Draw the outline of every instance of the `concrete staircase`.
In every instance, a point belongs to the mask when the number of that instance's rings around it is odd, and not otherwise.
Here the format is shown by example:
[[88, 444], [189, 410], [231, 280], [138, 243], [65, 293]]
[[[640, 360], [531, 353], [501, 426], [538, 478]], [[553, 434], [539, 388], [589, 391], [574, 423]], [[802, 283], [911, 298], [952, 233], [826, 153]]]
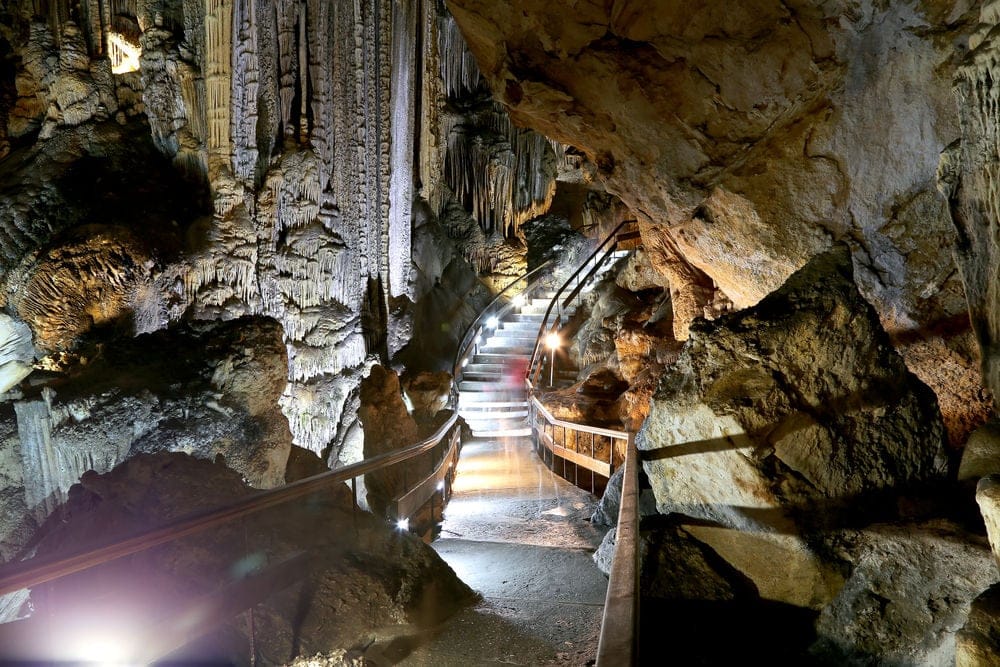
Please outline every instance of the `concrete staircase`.
[[[531, 435], [527, 421], [528, 407], [526, 389], [523, 378], [536, 341], [538, 329], [554, 293], [544, 293], [500, 319], [490, 335], [480, 342], [464, 367], [459, 387], [459, 413], [469, 425], [475, 438], [516, 437]], [[577, 372], [573, 369], [565, 369], [559, 373], [559, 380], [574, 381]], [[565, 318], [573, 315], [564, 311]]]

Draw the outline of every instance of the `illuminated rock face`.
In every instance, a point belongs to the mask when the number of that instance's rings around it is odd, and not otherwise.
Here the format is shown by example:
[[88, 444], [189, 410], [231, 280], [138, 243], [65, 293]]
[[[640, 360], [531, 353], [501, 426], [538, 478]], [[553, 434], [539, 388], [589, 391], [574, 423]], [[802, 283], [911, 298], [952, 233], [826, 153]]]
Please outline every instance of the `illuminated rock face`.
[[6, 428], [1, 450], [21, 459], [24, 480], [11, 486], [22, 487], [28, 512], [41, 520], [66, 500], [69, 489], [89, 469], [103, 474], [132, 455], [162, 451], [179, 451], [210, 460], [220, 457], [254, 487], [273, 487], [282, 484], [292, 438], [277, 402], [284, 387], [287, 362], [280, 327], [272, 320], [257, 318], [202, 326], [202, 331], [163, 331], [104, 346], [55, 391], [48, 387], [14, 402], [15, 429]]
[[997, 89], [997, 60], [1000, 50], [995, 30], [1000, 23], [1000, 7], [995, 1], [984, 4], [980, 18], [981, 24], [969, 44], [974, 48], [957, 69], [955, 76], [955, 92], [962, 126], [961, 141], [952, 144], [942, 156], [940, 168], [941, 189], [945, 193], [958, 234], [956, 258], [963, 278], [973, 324], [983, 352], [984, 383], [996, 394], [1000, 391], [1000, 354], [997, 346], [1000, 339], [1000, 287], [995, 278], [1000, 261], [1000, 238], [995, 227], [998, 215], [996, 192], [1000, 184], [1000, 156], [997, 151], [997, 140], [1000, 135], [1000, 114], [994, 101]]
[[943, 428], [933, 393], [908, 372], [901, 357], [891, 348], [873, 309], [861, 297], [854, 285], [847, 248], [841, 246], [815, 259], [754, 308], [726, 316], [714, 323], [699, 322], [675, 366], [664, 374], [637, 442], [653, 459], [645, 463], [662, 513], [677, 511], [737, 528], [781, 532], [797, 521], [814, 522], [831, 521], [864, 496], [934, 478], [943, 473]]

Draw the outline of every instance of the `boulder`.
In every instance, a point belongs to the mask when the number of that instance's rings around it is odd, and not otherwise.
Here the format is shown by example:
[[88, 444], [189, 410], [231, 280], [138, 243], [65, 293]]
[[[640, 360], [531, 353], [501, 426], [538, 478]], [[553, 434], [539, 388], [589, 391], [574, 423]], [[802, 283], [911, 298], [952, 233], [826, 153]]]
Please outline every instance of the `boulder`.
[[831, 546], [834, 553], [838, 553], [849, 562], [850, 574], [839, 594], [821, 613], [816, 625], [819, 639], [811, 651], [831, 664], [893, 664], [945, 666], [954, 664], [956, 633], [965, 624], [972, 601], [980, 592], [997, 580], [997, 571], [984, 541], [947, 521], [936, 520], [921, 524], [899, 525], [872, 525], [861, 531], [843, 531]]
[[677, 512], [739, 529], [787, 532], [836, 522], [839, 510], [863, 511], [857, 500], [867, 495], [934, 479], [943, 473], [943, 427], [934, 395], [906, 369], [881, 327], [877, 315], [855, 288], [848, 249], [841, 246], [816, 258], [755, 307], [709, 322], [697, 321], [679, 360], [663, 375], [637, 442], [661, 513]]
[[992, 421], [981, 426], [971, 434], [962, 451], [958, 474], [958, 480], [977, 480], [992, 474], [1000, 474], [1000, 423]]
[[404, 375], [402, 382], [404, 394], [412, 407], [414, 420], [422, 421], [428, 421], [447, 406], [450, 395], [452, 384], [451, 374], [445, 371], [432, 372], [427, 371], [408, 376]]
[[955, 667], [995, 667], [1000, 664], [1000, 584], [994, 584], [973, 600], [967, 620], [956, 635]]
[[987, 535], [995, 557], [1000, 564], [1000, 475], [989, 475], [979, 480], [976, 490], [976, 500], [979, 506], [986, 528]]

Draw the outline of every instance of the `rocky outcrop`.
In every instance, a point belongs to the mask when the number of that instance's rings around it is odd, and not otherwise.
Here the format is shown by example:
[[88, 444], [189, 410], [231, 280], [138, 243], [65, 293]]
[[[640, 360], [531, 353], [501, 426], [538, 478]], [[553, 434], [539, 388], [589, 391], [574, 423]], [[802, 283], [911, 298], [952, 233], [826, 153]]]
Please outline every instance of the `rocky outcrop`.
[[949, 522], [940, 521], [921, 525], [871, 526], [860, 532], [846, 532], [839, 536], [835, 549], [850, 562], [851, 573], [838, 595], [821, 613], [816, 625], [819, 639], [812, 651], [831, 664], [894, 664], [951, 665], [955, 659], [955, 633], [965, 624], [973, 599], [984, 589], [997, 580], [997, 571], [982, 540]]
[[22, 496], [28, 513], [41, 520], [64, 501], [71, 486], [87, 471], [106, 472], [121, 462], [140, 453], [180, 451], [205, 459], [223, 461], [256, 488], [282, 485], [292, 439], [277, 402], [285, 383], [286, 359], [279, 326], [271, 320], [237, 320], [229, 323], [203, 326], [198, 330], [160, 332], [86, 350], [85, 364], [75, 366], [72, 373], [49, 378], [50, 384], [16, 401], [1, 448], [4, 456], [17, 459], [21, 473], [8, 479], [4, 492]]
[[[308, 555], [291, 584], [254, 607], [254, 644], [259, 664], [284, 664], [293, 657], [359, 646], [379, 626], [412, 623], [422, 628], [433, 624], [471, 600], [473, 594], [431, 549], [414, 537], [394, 530], [365, 512], [353, 514], [350, 492], [341, 484], [310, 496], [306, 502], [291, 502], [240, 520], [69, 577], [52, 586], [37, 586], [32, 602], [36, 614], [69, 613], [74, 595], [90, 596], [96, 605], [87, 612], [101, 618], [120, 618], [122, 609], [130, 610], [121, 627], [142, 619], [171, 618], [197, 598], [216, 591], [225, 584], [239, 588], [240, 579], [302, 552]], [[37, 554], [49, 554], [99, 543], [127, 532], [150, 528], [175, 517], [229, 503], [253, 492], [232, 469], [176, 453], [139, 456], [103, 475], [89, 473], [72, 490], [62, 513], [39, 529]], [[207, 653], [220, 662], [243, 665], [250, 650], [249, 630], [241, 617], [222, 619], [199, 645], [202, 659]]]
[[[675, 338], [685, 340], [690, 322], [704, 315], [718, 289], [740, 309], [755, 304], [815, 255], [839, 239], [850, 242], [859, 290], [875, 307], [885, 328], [907, 345], [929, 344], [906, 357], [913, 370], [938, 393], [955, 447], [990, 414], [989, 398], [980, 395], [976, 355], [967, 354], [964, 338], [969, 329], [961, 281], [977, 281], [988, 291], [987, 271], [960, 278], [949, 250], [957, 237], [935, 185], [939, 153], [959, 136], [959, 115], [951, 98], [951, 72], [966, 52], [977, 6], [909, 0], [883, 4], [758, 1], [735, 8], [725, 0], [667, 6], [649, 0], [577, 3], [569, 17], [561, 6], [522, 0], [499, 6], [487, 0], [450, 0], [448, 4], [495, 96], [507, 107], [513, 120], [577, 149], [596, 165], [599, 178], [637, 215], [648, 260], [670, 287]], [[995, 126], [990, 105], [965, 96], [959, 103], [970, 133]], [[982, 47], [970, 56], [968, 91], [986, 90], [997, 77], [976, 79], [991, 57]], [[986, 134], [971, 144], [985, 149], [993, 144]]]
[[956, 646], [955, 663], [956, 667], [978, 667], [991, 666], [1000, 664], [1000, 644], [997, 640], [1000, 635], [1000, 584], [995, 584], [973, 600], [967, 621], [956, 635]]
[[663, 376], [636, 444], [646, 455], [645, 467], [662, 513], [677, 512], [745, 530], [787, 532], [796, 520], [805, 525], [830, 520], [861, 497], [935, 478], [942, 470], [943, 429], [934, 395], [910, 374], [890, 344], [874, 312], [854, 287], [848, 251], [844, 246], [816, 258], [756, 307], [710, 323], [698, 323], [678, 362]]
[[939, 176], [941, 189], [948, 199], [949, 210], [957, 232], [956, 259], [961, 272], [973, 325], [982, 353], [984, 383], [996, 396], [1000, 390], [1000, 356], [996, 353], [1000, 332], [995, 315], [1000, 309], [1000, 290], [993, 276], [1000, 263], [1000, 245], [996, 236], [994, 203], [1000, 160], [995, 149], [1000, 119], [1000, 114], [992, 101], [996, 85], [996, 60], [1000, 44], [997, 40], [996, 28], [1000, 21], [997, 3], [987, 1], [981, 9], [979, 27], [969, 43], [972, 49], [955, 73], [955, 95], [961, 123], [961, 140], [951, 144], [941, 157]]
[[423, 372], [403, 377], [402, 384], [404, 394], [412, 407], [413, 419], [420, 421], [430, 421], [440, 411], [446, 407], [451, 396], [452, 380], [450, 373], [443, 371], [437, 372]]
[[[581, 150], [600, 168], [600, 174], [646, 224], [643, 233], [648, 250], [669, 255], [678, 251], [689, 265], [705, 272], [740, 307], [751, 305], [776, 288], [807, 259], [853, 227], [857, 237], [862, 290], [880, 305], [878, 312], [901, 324], [912, 318], [919, 296], [891, 280], [883, 271], [897, 264], [919, 272], [925, 262], [947, 266], [949, 258], [908, 247], [898, 231], [916, 216], [943, 238], [949, 234], [946, 213], [933, 188], [938, 152], [958, 135], [947, 78], [938, 73], [955, 56], [954, 45], [962, 43], [962, 11], [904, 1], [876, 9], [840, 3], [822, 6], [764, 0], [735, 11], [724, 1], [703, 3], [697, 9], [659, 6], [649, 2], [583, 3], [568, 17], [560, 7], [523, 1], [497, 7], [481, 0], [450, 0], [449, 5], [492, 89], [517, 121]], [[921, 89], [923, 96], [888, 113], [873, 100], [907, 98], [907, 89]], [[934, 29], [942, 23], [952, 27], [940, 40]], [[949, 269], [934, 282], [940, 288]]]
[[[392, 371], [375, 364], [368, 376], [361, 382], [360, 403], [358, 413], [364, 432], [364, 458], [369, 458], [417, 443], [420, 439], [417, 423], [408, 412], [401, 393], [399, 377]], [[383, 516], [391, 499], [404, 489], [405, 468], [426, 469], [408, 463], [404, 466], [394, 466], [365, 476], [368, 505], [377, 516]]]

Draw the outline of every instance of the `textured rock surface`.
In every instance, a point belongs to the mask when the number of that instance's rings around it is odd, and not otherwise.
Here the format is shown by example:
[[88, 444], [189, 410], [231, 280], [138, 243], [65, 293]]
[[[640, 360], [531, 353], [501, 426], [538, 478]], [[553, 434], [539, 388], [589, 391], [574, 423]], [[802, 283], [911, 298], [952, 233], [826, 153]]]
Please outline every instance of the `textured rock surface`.
[[1000, 391], [1000, 360], [996, 348], [1000, 333], [995, 315], [1000, 309], [1000, 291], [993, 277], [1000, 262], [1000, 249], [995, 230], [995, 197], [1000, 160], [995, 149], [1000, 115], [992, 101], [996, 88], [995, 73], [1000, 44], [997, 40], [996, 28], [1000, 23], [996, 2], [985, 2], [982, 7], [978, 29], [970, 42], [972, 49], [955, 73], [955, 91], [961, 122], [961, 140], [951, 144], [942, 156], [939, 173], [941, 190], [947, 197], [951, 215], [957, 230], [956, 259], [961, 271], [973, 326], [982, 349], [984, 382], [997, 396]]
[[[256, 515], [252, 521], [222, 527], [74, 576], [54, 588], [36, 591], [35, 612], [72, 608], [59, 596], [99, 592], [105, 612], [127, 625], [129, 605], [140, 605], [141, 618], [170, 611], [184, 595], [209, 593], [224, 583], [305, 550], [311, 557], [297, 582], [255, 607], [256, 647], [262, 664], [282, 664], [294, 656], [357, 646], [377, 627], [392, 624], [431, 624], [471, 599], [471, 592], [436, 554], [416, 538], [397, 532], [363, 512], [352, 519], [350, 492], [342, 485], [299, 503], [291, 503]], [[38, 553], [49, 553], [105, 540], [124, 531], [146, 528], [177, 516], [226, 503], [250, 493], [237, 474], [221, 466], [177, 453], [136, 457], [105, 475], [88, 474], [73, 490], [62, 515], [43, 526], [39, 533]], [[219, 661], [243, 663], [248, 652], [245, 624], [240, 616], [210, 636]], [[156, 595], [136, 596], [153, 585]]]
[[996, 559], [1000, 564], [1000, 475], [990, 475], [980, 479], [976, 488], [976, 499], [985, 524], [989, 541]]
[[[933, 394], [907, 371], [900, 357], [892, 350], [874, 312], [854, 288], [846, 248], [822, 255], [791, 277], [781, 289], [754, 308], [696, 327], [677, 364], [664, 375], [636, 444], [648, 452], [645, 465], [662, 513], [675, 511], [738, 528], [784, 532], [789, 524], [788, 509], [822, 509], [816, 520], [830, 520], [861, 495], [936, 477], [940, 472], [943, 430]], [[797, 516], [810, 523], [808, 511]]]
[[3, 493], [21, 496], [29, 513], [42, 520], [64, 500], [70, 487], [88, 470], [106, 472], [128, 457], [141, 453], [179, 451], [212, 461], [218, 457], [255, 487], [272, 487], [283, 483], [292, 438], [277, 402], [285, 382], [286, 359], [279, 326], [271, 320], [249, 319], [214, 325], [203, 325], [200, 330], [151, 334], [94, 349], [94, 355], [55, 382], [57, 391], [48, 386], [15, 402], [14, 415], [6, 416], [6, 434], [2, 441], [3, 456], [20, 459], [21, 475], [11, 472]]
[[[913, 218], [932, 225], [936, 236], [949, 235], [945, 210], [933, 189], [938, 152], [958, 135], [948, 78], [937, 73], [962, 43], [963, 5], [947, 9], [907, 1], [876, 7], [843, 2], [822, 5], [761, 0], [733, 10], [727, 2], [707, 2], [694, 9], [677, 2], [665, 6], [642, 0], [616, 3], [580, 2], [569, 17], [559, 6], [522, 0], [499, 7], [481, 0], [452, 0], [449, 4], [491, 86], [515, 120], [582, 150], [631, 209], [653, 226], [667, 225], [674, 245], [690, 263], [709, 274], [738, 306], [751, 305], [777, 287], [812, 255], [852, 228], [857, 230], [859, 264], [869, 268], [862, 281], [865, 292], [899, 313], [894, 320], [903, 323], [914, 313], [916, 294], [889, 294], [903, 286], [886, 283], [876, 274], [890, 268], [936, 273], [926, 262], [951, 264], [936, 252], [926, 256], [892, 240]], [[889, 112], [876, 99], [907, 99]], [[930, 27], [947, 22], [952, 30], [939, 36]], [[919, 100], [906, 93], [910, 88], [923, 91]], [[939, 289], [950, 268], [935, 282]]]
[[955, 663], [956, 667], [982, 667], [1000, 664], [1000, 608], [1000, 585], [994, 584], [973, 600], [968, 618], [956, 636], [956, 648]]
[[[989, 397], [980, 396], [977, 362], [951, 339], [968, 331], [962, 287], [950, 250], [957, 237], [935, 183], [939, 153], [959, 136], [959, 116], [951, 96], [951, 75], [964, 53], [977, 17], [975, 2], [930, 3], [914, 0], [880, 3], [755, 0], [734, 9], [726, 0], [689, 4], [643, 0], [577, 3], [569, 16], [560, 5], [521, 0], [498, 6], [488, 0], [449, 0], [450, 7], [492, 89], [515, 121], [578, 149], [597, 165], [600, 178], [638, 216], [648, 261], [670, 285], [676, 338], [685, 340], [691, 320], [704, 315], [718, 287], [738, 308], [753, 305], [836, 239], [850, 242], [859, 288], [876, 309], [886, 329], [913, 344], [927, 341], [934, 350], [905, 355], [913, 370], [938, 393], [955, 447], [990, 414]], [[959, 102], [969, 128], [994, 127], [992, 107], [965, 96]], [[979, 52], [969, 72], [985, 71], [991, 56]], [[972, 138], [987, 160], [991, 138]], [[984, 272], [970, 278], [995, 292]], [[942, 322], [956, 322], [956, 330], [939, 330]]]
[[[364, 458], [369, 458], [417, 443], [421, 439], [416, 421], [408, 412], [401, 393], [399, 377], [392, 371], [375, 364], [368, 376], [361, 382], [359, 416], [364, 432]], [[395, 466], [365, 476], [368, 504], [376, 515], [381, 516], [385, 513], [389, 502], [404, 486], [405, 467], [419, 467], [415, 462], [412, 466], [408, 463], [404, 466]]]
[[963, 448], [961, 460], [957, 475], [959, 480], [977, 480], [992, 474], [1000, 474], [1000, 424], [990, 421], [973, 432]]
[[851, 573], [836, 599], [822, 611], [817, 622], [818, 641], [813, 651], [832, 664], [895, 664], [952, 665], [955, 657], [955, 633], [965, 622], [972, 600], [984, 589], [997, 580], [997, 570], [981, 540], [950, 523], [944, 521], [922, 525], [872, 526], [861, 532], [842, 534], [837, 546], [850, 562]]

